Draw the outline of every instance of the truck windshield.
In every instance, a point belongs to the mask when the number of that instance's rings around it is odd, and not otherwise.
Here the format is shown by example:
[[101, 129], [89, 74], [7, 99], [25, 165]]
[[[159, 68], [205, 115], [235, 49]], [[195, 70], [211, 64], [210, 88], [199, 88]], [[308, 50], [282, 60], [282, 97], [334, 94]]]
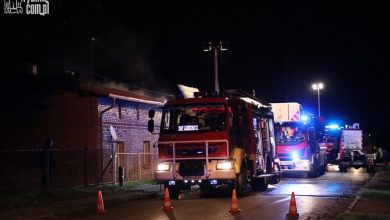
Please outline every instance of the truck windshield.
[[275, 126], [276, 138], [276, 142], [279, 144], [290, 144], [288, 143], [294, 144], [299, 143], [305, 141], [305, 129], [303, 126], [299, 126], [299, 124], [293, 124], [288, 123], [284, 124], [276, 124]]
[[192, 132], [215, 131], [221, 131], [226, 130], [226, 120], [227, 120], [225, 108], [224, 104], [199, 104], [197, 105], [175, 106], [168, 106], [163, 109], [161, 129], [161, 133], [177, 133]]

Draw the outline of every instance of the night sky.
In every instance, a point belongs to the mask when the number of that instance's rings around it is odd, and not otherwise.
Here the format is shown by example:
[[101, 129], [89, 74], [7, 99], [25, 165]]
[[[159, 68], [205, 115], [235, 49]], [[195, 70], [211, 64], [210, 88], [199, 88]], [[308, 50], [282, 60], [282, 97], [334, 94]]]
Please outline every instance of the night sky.
[[[312, 83], [322, 81], [326, 87], [321, 92], [321, 113], [329, 121], [334, 120], [343, 125], [359, 122], [364, 129], [372, 134], [375, 142], [383, 147], [390, 147], [388, 129], [390, 109], [389, 105], [387, 76], [389, 72], [390, 53], [390, 16], [386, 6], [372, 3], [343, 5], [338, 4], [298, 3], [291, 1], [255, 5], [222, 2], [217, 3], [169, 4], [165, 1], [158, 3], [139, 3], [123, 4], [118, 1], [103, 1], [50, 0], [50, 14], [45, 16], [31, 15], [2, 15], [1, 59], [7, 67], [24, 63], [47, 64], [86, 73], [93, 73], [141, 87], [173, 93], [177, 92], [176, 83], [211, 90], [214, 86], [213, 55], [202, 50], [208, 42], [228, 42], [228, 51], [220, 53], [219, 66], [220, 88], [225, 89], [240, 88], [250, 93], [254, 88], [257, 96], [270, 102], [300, 102], [306, 111], [317, 113], [317, 94], [311, 88]], [[92, 42], [92, 35], [98, 40]]]

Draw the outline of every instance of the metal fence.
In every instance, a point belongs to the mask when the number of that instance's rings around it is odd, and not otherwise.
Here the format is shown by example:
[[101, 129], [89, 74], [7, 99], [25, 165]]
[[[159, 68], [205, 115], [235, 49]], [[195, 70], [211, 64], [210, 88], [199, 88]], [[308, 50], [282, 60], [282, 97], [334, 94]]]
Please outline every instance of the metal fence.
[[124, 181], [130, 181], [154, 179], [155, 165], [157, 155], [152, 153], [115, 153], [113, 149], [101, 148], [85, 148], [59, 149], [36, 149], [10, 150], [0, 151], [0, 192], [10, 191], [31, 190], [37, 191], [41, 190], [45, 191], [55, 189], [65, 188], [77, 186], [86, 186], [107, 183], [118, 183], [119, 177], [119, 166], [124, 172]]
[[115, 163], [117, 168], [115, 176], [119, 178], [114, 178], [115, 182], [120, 179], [120, 175], [119, 170], [123, 170], [123, 178], [124, 182], [139, 180], [147, 180], [155, 178], [156, 162], [158, 158], [158, 154], [152, 153], [117, 153], [116, 159]]

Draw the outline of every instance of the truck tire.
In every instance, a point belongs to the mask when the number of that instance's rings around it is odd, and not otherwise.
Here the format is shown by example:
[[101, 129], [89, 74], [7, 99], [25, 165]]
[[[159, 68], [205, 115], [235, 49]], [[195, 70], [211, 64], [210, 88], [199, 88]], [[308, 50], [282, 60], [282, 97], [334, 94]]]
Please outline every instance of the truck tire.
[[213, 190], [213, 187], [211, 185], [207, 184], [203, 184], [201, 185], [200, 186], [200, 190], [202, 194], [202, 195], [206, 195], [210, 194]]
[[169, 191], [169, 195], [171, 199], [178, 199], [178, 198], [180, 194], [180, 189], [177, 187], [168, 187]]
[[170, 192], [170, 198], [174, 199], [178, 199], [178, 198], [180, 194], [180, 190], [179, 189], [175, 189], [171, 191]]
[[271, 184], [275, 184], [279, 183], [281, 178], [280, 174], [274, 174], [276, 175], [272, 176], [271, 180]]
[[375, 168], [372, 166], [368, 166], [367, 168], [367, 172], [371, 173], [375, 173]]
[[238, 194], [240, 194], [244, 192], [247, 188], [248, 183], [247, 170], [247, 165], [245, 161], [243, 161], [240, 169], [240, 173], [236, 175], [236, 189]]
[[319, 176], [319, 170], [317, 169], [314, 170], [307, 173], [307, 178], [315, 178]]
[[268, 188], [268, 184], [264, 178], [255, 178], [253, 179], [252, 179], [251, 183], [251, 187], [253, 191], [266, 191]]
[[319, 153], [316, 153], [313, 157], [313, 163], [310, 167], [310, 171], [307, 173], [307, 177], [310, 178], [315, 178], [319, 176], [320, 175], [319, 158]]
[[327, 164], [321, 168], [320, 175], [324, 175], [326, 173], [327, 169]]
[[240, 173], [241, 174], [237, 174], [236, 187], [238, 195], [239, 194], [243, 193], [246, 190], [247, 186], [248, 183], [246, 174]]
[[348, 166], [345, 162], [341, 162], [339, 165], [339, 171], [342, 172], [347, 172], [348, 170]]

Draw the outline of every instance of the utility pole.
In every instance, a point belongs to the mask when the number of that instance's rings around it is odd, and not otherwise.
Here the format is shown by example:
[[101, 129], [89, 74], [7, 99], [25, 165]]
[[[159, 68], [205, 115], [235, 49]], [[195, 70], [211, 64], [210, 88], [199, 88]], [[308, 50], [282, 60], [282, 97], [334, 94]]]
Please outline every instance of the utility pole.
[[229, 50], [225, 47], [223, 47], [222, 42], [216, 43], [218, 44], [214, 44], [211, 42], [209, 42], [208, 48], [204, 48], [204, 51], [207, 52], [213, 52], [214, 62], [215, 81], [215, 90], [219, 95], [219, 86], [218, 69], [218, 52], [221, 51], [225, 51]]
[[91, 68], [90, 73], [89, 75], [91, 79], [94, 75], [95, 67], [94, 69], [95, 59], [95, 44], [97, 43], [98, 39], [94, 36], [92, 36], [91, 39]]

